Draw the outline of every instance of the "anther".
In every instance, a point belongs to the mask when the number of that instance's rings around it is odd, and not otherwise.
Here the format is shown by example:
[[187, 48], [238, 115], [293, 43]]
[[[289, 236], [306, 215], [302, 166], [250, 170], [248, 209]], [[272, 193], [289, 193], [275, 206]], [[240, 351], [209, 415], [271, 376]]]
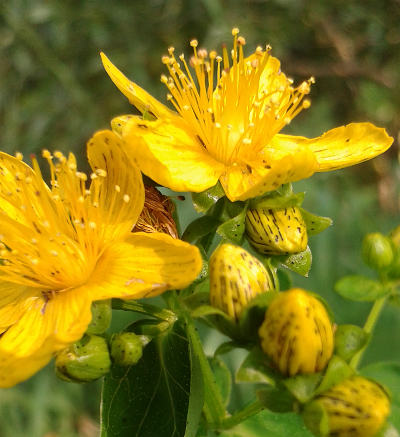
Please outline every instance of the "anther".
[[130, 201], [130, 196], [128, 194], [124, 194], [123, 196], [123, 200], [126, 204], [127, 203]]
[[99, 169], [101, 168], [97, 169], [96, 170], [96, 174], [100, 177], [107, 177], [107, 172], [103, 169]]
[[23, 154], [20, 152], [16, 152], [15, 155], [16, 159], [20, 160], [21, 162], [23, 159]]
[[311, 104], [310, 100], [306, 99], [302, 102], [302, 104], [303, 108], [306, 109], [310, 107], [311, 105]]
[[82, 179], [80, 180], [86, 181], [87, 179], [87, 175], [85, 173], [81, 172], [76, 172], [75, 174], [77, 178]]
[[239, 28], [236, 27], [232, 29], [232, 35], [235, 36], [239, 34]]
[[44, 149], [42, 152], [42, 157], [46, 159], [52, 159], [52, 156], [50, 152], [48, 151], [50, 150]]
[[162, 56], [161, 60], [163, 64], [168, 65], [170, 62], [170, 57], [166, 55]]
[[190, 41], [190, 46], [194, 48], [196, 48], [198, 45], [198, 41], [195, 39], [194, 39]]
[[239, 36], [237, 40], [237, 43], [240, 45], [244, 46], [246, 43], [246, 41], [244, 37], [240, 36]]

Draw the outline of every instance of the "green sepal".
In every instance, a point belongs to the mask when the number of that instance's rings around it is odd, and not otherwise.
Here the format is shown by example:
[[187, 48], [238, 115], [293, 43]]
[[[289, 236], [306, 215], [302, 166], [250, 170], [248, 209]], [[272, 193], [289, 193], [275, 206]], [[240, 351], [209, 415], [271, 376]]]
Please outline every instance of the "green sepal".
[[214, 233], [218, 226], [220, 222], [217, 218], [212, 216], [206, 215], [196, 219], [187, 226], [182, 236], [182, 240], [192, 243], [196, 241], [200, 238], [205, 236], [211, 233]]
[[157, 337], [169, 330], [171, 326], [171, 322], [167, 321], [162, 321], [151, 319], [143, 319], [132, 323], [129, 327], [128, 331], [133, 332], [138, 335], [145, 336], [152, 338]]
[[[245, 221], [247, 209], [247, 204], [240, 201], [240, 208], [238, 214], [230, 218], [220, 225], [218, 227], [216, 230], [217, 234], [220, 235], [224, 239], [235, 244], [240, 244], [242, 240], [245, 229]], [[236, 205], [232, 204], [232, 207], [236, 207]], [[238, 201], [234, 204], [239, 203]]]
[[273, 191], [259, 198], [252, 199], [250, 202], [250, 209], [265, 208], [277, 209], [281, 209], [291, 207], [299, 207], [302, 203], [305, 196], [305, 192], [296, 193], [292, 193], [282, 194], [277, 191]]
[[192, 193], [192, 201], [195, 208], [197, 212], [206, 213], [212, 206], [216, 204], [219, 199], [225, 196], [225, 193], [219, 181], [215, 186], [208, 189], [202, 192], [198, 193]]
[[313, 432], [313, 434], [319, 437], [327, 437], [329, 434], [329, 419], [328, 415], [326, 411], [320, 403], [316, 401], [313, 401], [306, 405], [303, 411], [302, 415], [304, 422], [309, 429]]
[[236, 349], [241, 347], [241, 345], [234, 341], [230, 341], [222, 343], [218, 346], [214, 353], [214, 356], [222, 355], [230, 352]]
[[243, 310], [239, 318], [239, 324], [240, 330], [243, 336], [254, 342], [258, 342], [258, 332], [259, 328], [264, 320], [266, 311], [268, 307], [271, 302], [278, 294], [275, 290], [271, 290], [260, 294], [254, 297]]
[[305, 251], [290, 255], [286, 256], [282, 256], [276, 257], [281, 264], [286, 267], [292, 271], [301, 275], [307, 278], [312, 264], [312, 254], [308, 245]]
[[293, 376], [282, 381], [285, 386], [300, 403], [304, 403], [309, 401], [313, 397], [315, 392], [321, 381], [322, 377], [321, 373], [319, 371], [318, 373], [299, 375]]
[[257, 346], [252, 349], [240, 366], [235, 375], [235, 381], [238, 383], [260, 383], [275, 386], [277, 381], [281, 380], [281, 375], [274, 369], [268, 356], [262, 352], [262, 350]]
[[282, 387], [268, 387], [256, 391], [257, 399], [261, 402], [263, 406], [269, 410], [274, 412], [283, 413], [293, 411], [293, 408], [296, 401], [292, 394], [287, 390]]
[[103, 334], [107, 330], [110, 325], [112, 316], [111, 299], [96, 301], [92, 303], [91, 308], [92, 315], [92, 319], [88, 327], [86, 332], [89, 334]]
[[389, 422], [383, 426], [383, 427], [376, 435], [375, 437], [400, 437], [400, 434], [398, 430]]
[[349, 276], [346, 276], [342, 278], [336, 283], [334, 288], [337, 293], [344, 298], [354, 301], [363, 301], [372, 302], [390, 293], [391, 291], [390, 287], [386, 287], [379, 282], [357, 275], [353, 275]]
[[223, 403], [225, 407], [229, 404], [230, 397], [232, 385], [232, 376], [230, 371], [224, 361], [217, 356], [214, 355], [214, 357], [209, 357], [208, 360], [215, 378], [220, 393], [222, 398]]
[[353, 356], [367, 344], [369, 340], [370, 335], [366, 333], [363, 329], [355, 325], [346, 324], [348, 325], [339, 325], [335, 333], [335, 354], [343, 359], [347, 362], [349, 362]]
[[191, 315], [193, 318], [197, 318], [204, 317], [212, 315], [217, 315], [228, 321], [232, 320], [226, 313], [219, 309], [210, 305], [202, 305], [198, 307], [191, 311]]
[[329, 362], [327, 367], [323, 375], [322, 380], [317, 389], [315, 390], [314, 395], [320, 394], [328, 390], [332, 387], [340, 383], [354, 374], [354, 370], [340, 357], [334, 355]]
[[281, 268], [278, 268], [276, 274], [278, 279], [279, 285], [279, 291], [284, 291], [289, 289], [292, 288], [293, 281], [288, 271]]
[[320, 216], [311, 213], [302, 208], [300, 208], [301, 213], [307, 228], [307, 232], [308, 236], [317, 234], [323, 231], [333, 224], [332, 218]]

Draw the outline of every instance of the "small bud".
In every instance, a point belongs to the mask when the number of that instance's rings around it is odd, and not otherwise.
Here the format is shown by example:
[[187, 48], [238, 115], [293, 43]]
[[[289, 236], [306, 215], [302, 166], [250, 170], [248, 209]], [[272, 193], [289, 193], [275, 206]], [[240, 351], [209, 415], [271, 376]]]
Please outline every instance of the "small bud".
[[[390, 411], [390, 405], [389, 400], [386, 394], [379, 385], [367, 379], [360, 376], [353, 376], [328, 390], [308, 404], [304, 410], [303, 415], [306, 425], [317, 435], [341, 437], [373, 437], [382, 427]], [[321, 418], [323, 415], [326, 419], [327, 424], [322, 424]]]
[[107, 342], [103, 337], [95, 336], [85, 335], [80, 341], [61, 351], [57, 354], [55, 363], [57, 376], [62, 379], [69, 382], [89, 382], [97, 379], [109, 372], [111, 364]]
[[91, 308], [92, 316], [92, 320], [88, 327], [86, 332], [89, 334], [101, 334], [105, 332], [108, 328], [110, 324], [112, 316], [111, 301], [109, 300], [99, 301], [93, 302]]
[[264, 321], [259, 330], [262, 350], [270, 357], [282, 374], [292, 376], [297, 374], [314, 373], [324, 369], [332, 355], [334, 343], [332, 323], [324, 306], [318, 299], [301, 289], [296, 288], [279, 294], [271, 303], [266, 313]]
[[246, 215], [246, 232], [250, 243], [261, 253], [271, 255], [286, 255], [301, 252], [306, 249], [308, 241], [306, 226], [299, 208], [295, 207], [290, 207], [279, 209], [267, 209], [263, 208], [249, 209]]
[[362, 247], [362, 257], [365, 263], [370, 267], [375, 270], [380, 271], [390, 266], [393, 260], [393, 253], [392, 244], [389, 238], [379, 233], [372, 233], [366, 235], [363, 240]]
[[132, 332], [123, 332], [113, 336], [111, 342], [111, 356], [114, 362], [119, 365], [124, 366], [128, 366], [136, 364], [142, 356], [143, 347], [144, 343], [141, 337]]
[[220, 309], [233, 318], [237, 319], [242, 311], [253, 298], [259, 294], [273, 289], [274, 287], [271, 275], [260, 261], [245, 250], [240, 247], [229, 244], [221, 244], [214, 252], [211, 257], [209, 262], [210, 282], [210, 297], [211, 305]]

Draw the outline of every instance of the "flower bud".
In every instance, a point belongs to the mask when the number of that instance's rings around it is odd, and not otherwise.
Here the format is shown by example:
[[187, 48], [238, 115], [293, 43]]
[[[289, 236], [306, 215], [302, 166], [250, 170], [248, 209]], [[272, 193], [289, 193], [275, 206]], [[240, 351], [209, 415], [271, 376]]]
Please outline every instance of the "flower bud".
[[306, 249], [308, 241], [306, 225], [298, 207], [289, 207], [280, 209], [270, 209], [260, 208], [248, 210], [246, 216], [246, 232], [250, 243], [261, 253], [271, 255], [286, 255], [301, 252]]
[[332, 355], [334, 343], [332, 323], [324, 306], [318, 299], [301, 289], [296, 288], [279, 294], [272, 302], [268, 308], [264, 321], [259, 330], [262, 350], [269, 356], [282, 374], [291, 376], [302, 373], [313, 373], [324, 369]]
[[103, 337], [97, 336], [85, 335], [80, 341], [61, 351], [57, 354], [55, 363], [56, 367], [56, 373], [58, 377], [69, 382], [89, 382], [97, 379], [109, 372], [111, 364], [107, 342]]
[[388, 267], [389, 267], [393, 260], [393, 253], [392, 244], [389, 238], [379, 233], [372, 233], [366, 235], [363, 240], [362, 247], [362, 257], [365, 263], [370, 267], [375, 270], [379, 271]]
[[[308, 427], [317, 435], [341, 437], [373, 437], [382, 427], [390, 411], [390, 405], [389, 400], [386, 394], [378, 384], [360, 376], [354, 376], [345, 380], [324, 393], [307, 405], [303, 413], [304, 420]], [[321, 415], [327, 418], [327, 429], [321, 432]]]
[[229, 244], [221, 244], [214, 252], [211, 257], [209, 262], [210, 288], [210, 299], [211, 305], [220, 309], [233, 318], [237, 319], [242, 311], [255, 296], [274, 288], [273, 281], [271, 275], [260, 261], [245, 250], [243, 248]]
[[91, 307], [92, 317], [91, 323], [89, 325], [86, 332], [89, 334], [101, 334], [105, 332], [108, 328], [110, 324], [112, 315], [111, 302], [110, 300], [99, 301], [93, 302]]
[[119, 365], [124, 366], [128, 366], [136, 364], [142, 356], [143, 348], [143, 341], [141, 337], [132, 332], [123, 332], [113, 336], [111, 342], [111, 356], [114, 362]]

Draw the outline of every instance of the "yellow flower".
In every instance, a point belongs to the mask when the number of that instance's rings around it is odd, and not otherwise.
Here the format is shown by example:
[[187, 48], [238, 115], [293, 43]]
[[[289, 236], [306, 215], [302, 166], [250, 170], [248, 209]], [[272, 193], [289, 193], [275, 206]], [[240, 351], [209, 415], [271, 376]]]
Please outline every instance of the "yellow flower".
[[161, 76], [169, 91], [167, 98], [174, 106], [177, 112], [172, 111], [124, 76], [109, 60], [105, 55], [101, 54], [105, 69], [115, 84], [129, 100], [145, 117], [123, 116], [113, 120], [112, 125], [115, 131], [121, 134], [128, 150], [144, 173], [159, 183], [176, 191], [199, 192], [214, 186], [219, 179], [230, 201], [245, 200], [275, 189], [285, 183], [309, 177], [315, 172], [333, 170], [355, 164], [372, 158], [388, 149], [393, 141], [384, 130], [369, 123], [354, 123], [331, 130], [315, 139], [278, 134], [302, 109], [310, 107], [310, 101], [304, 98], [310, 91], [310, 86], [314, 81], [313, 77], [295, 87], [292, 80], [281, 73], [279, 60], [271, 56], [269, 45], [265, 50], [259, 46], [251, 56], [244, 57], [243, 48], [246, 39], [238, 35], [239, 29], [233, 29], [233, 48], [230, 59], [227, 48], [223, 48], [222, 56], [218, 56], [216, 52], [198, 48], [197, 40], [190, 41], [195, 53], [188, 64], [183, 55], [176, 59], [173, 46], [162, 59], [169, 72], [169, 76]]
[[88, 159], [93, 171], [88, 186], [86, 175], [78, 171], [74, 155], [65, 156], [56, 151], [53, 157], [47, 149], [42, 153], [49, 163], [51, 182], [50, 188], [43, 181], [37, 160], [33, 158], [33, 169], [19, 159], [0, 152], [0, 259], [0, 387], [9, 387], [29, 377], [48, 362], [54, 353], [81, 338], [91, 320], [91, 302], [115, 297], [127, 299], [155, 296], [168, 289], [185, 287], [197, 276], [201, 267], [201, 258], [197, 248], [165, 234], [130, 233], [144, 205], [144, 189], [140, 172], [126, 157], [121, 146], [121, 141], [112, 131], [100, 131], [88, 142]]

